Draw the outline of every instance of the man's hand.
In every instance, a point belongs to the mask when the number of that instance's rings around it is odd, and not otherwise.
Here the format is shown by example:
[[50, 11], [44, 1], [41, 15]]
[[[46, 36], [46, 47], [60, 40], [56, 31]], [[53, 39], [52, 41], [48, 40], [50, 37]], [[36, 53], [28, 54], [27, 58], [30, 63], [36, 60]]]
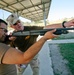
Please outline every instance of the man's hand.
[[43, 36], [45, 40], [53, 39], [54, 38], [58, 36], [53, 33], [57, 30], [55, 29], [47, 32], [46, 32], [44, 36]]
[[16, 38], [17, 37], [9, 37], [9, 40], [14, 41]]
[[9, 34], [11, 37], [9, 37], [9, 40], [13, 41], [17, 38], [11, 35], [13, 34], [11, 33]]
[[66, 27], [69, 27], [74, 26], [74, 19], [71, 20], [64, 23], [65, 28]]

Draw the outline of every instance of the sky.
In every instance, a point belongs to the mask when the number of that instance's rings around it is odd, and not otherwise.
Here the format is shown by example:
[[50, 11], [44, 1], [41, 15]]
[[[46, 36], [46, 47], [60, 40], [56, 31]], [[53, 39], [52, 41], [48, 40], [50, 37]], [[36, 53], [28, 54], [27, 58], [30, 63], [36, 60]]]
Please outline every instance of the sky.
[[65, 18], [67, 18], [74, 17], [74, 0], [52, 0], [51, 6], [49, 12], [48, 20], [51, 21], [60, 19]]
[[[51, 6], [49, 12], [48, 18], [46, 18], [50, 21], [53, 21], [58, 20], [64, 18], [69, 18], [74, 17], [74, 0], [52, 0]], [[11, 13], [1, 10], [0, 11], [0, 18], [2, 19], [6, 19]], [[26, 22], [30, 22], [31, 21], [20, 17], [21, 20]]]

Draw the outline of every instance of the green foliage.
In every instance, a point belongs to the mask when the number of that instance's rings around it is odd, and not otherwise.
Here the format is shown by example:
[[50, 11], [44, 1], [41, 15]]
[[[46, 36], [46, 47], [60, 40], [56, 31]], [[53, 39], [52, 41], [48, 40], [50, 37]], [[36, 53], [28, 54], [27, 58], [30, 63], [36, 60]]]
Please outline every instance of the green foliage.
[[68, 43], [70, 44], [61, 44], [59, 45], [61, 54], [63, 55], [64, 59], [67, 59], [69, 63], [67, 64], [69, 67], [73, 75], [74, 75], [74, 44], [72, 43]]

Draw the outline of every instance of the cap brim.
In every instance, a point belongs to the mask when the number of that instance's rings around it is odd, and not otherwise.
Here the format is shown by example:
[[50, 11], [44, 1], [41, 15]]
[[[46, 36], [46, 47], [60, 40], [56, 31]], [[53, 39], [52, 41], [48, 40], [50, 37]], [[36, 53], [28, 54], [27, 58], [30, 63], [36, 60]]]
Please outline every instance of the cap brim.
[[14, 25], [19, 19], [18, 18], [14, 20], [13, 23]]

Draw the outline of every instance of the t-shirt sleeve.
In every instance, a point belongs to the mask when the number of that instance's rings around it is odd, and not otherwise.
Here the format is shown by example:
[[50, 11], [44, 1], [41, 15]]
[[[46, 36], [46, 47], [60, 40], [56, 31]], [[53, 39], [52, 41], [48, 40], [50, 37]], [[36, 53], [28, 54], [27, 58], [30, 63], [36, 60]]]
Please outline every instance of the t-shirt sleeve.
[[4, 55], [6, 52], [10, 47], [5, 44], [1, 43], [0, 44], [0, 64], [2, 64], [2, 60]]

